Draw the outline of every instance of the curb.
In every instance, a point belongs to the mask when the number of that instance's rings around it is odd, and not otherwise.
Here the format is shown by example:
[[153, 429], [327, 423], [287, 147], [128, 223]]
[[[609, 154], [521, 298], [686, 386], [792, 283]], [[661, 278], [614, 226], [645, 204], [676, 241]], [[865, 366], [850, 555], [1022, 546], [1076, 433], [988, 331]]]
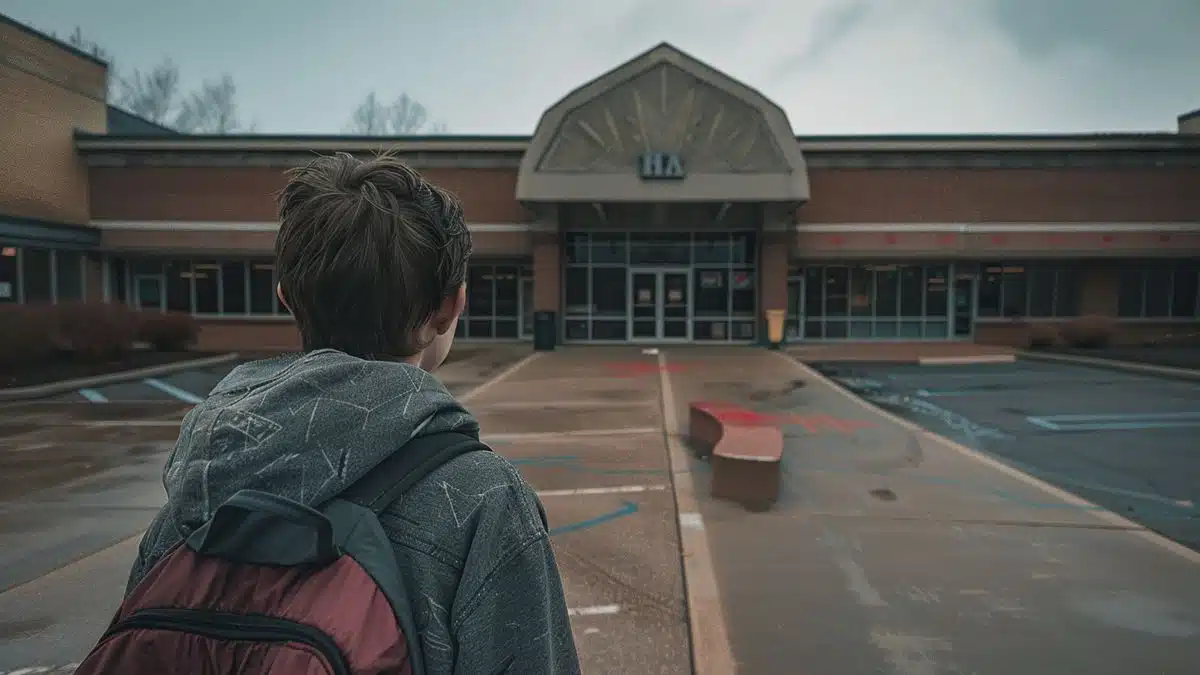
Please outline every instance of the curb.
[[665, 353], [660, 350], [657, 354], [664, 433], [666, 443], [676, 510], [682, 567], [681, 571], [688, 625], [692, 674], [697, 675], [733, 675], [737, 669], [728, 635], [724, 610], [705, 528], [696, 497], [686, 452], [681, 441], [683, 431], [680, 427]]
[[1024, 360], [1080, 365], [1153, 376], [1193, 381], [1200, 381], [1200, 370], [1154, 365], [1134, 362], [1083, 356], [1052, 354], [1025, 351], [1020, 351], [1017, 356]]
[[917, 362], [921, 366], [929, 365], [933, 366], [938, 365], [961, 365], [984, 364], [1011, 363], [1015, 362], [1016, 356], [1012, 354], [993, 354], [991, 355], [963, 356], [933, 357], [918, 357]]
[[1071, 505], [1087, 508], [1095, 517], [1146, 542], [1172, 553], [1190, 563], [1200, 565], [1200, 552], [1193, 550], [1112, 511], [1103, 508], [1081, 497], [1013, 467], [991, 456], [952, 440], [872, 404], [804, 363], [785, 354], [779, 354], [815, 381], [825, 385], [860, 406], [910, 432], [916, 437], [929, 439], [967, 458], [972, 459], [1011, 478], [1038, 489], [1051, 496]]
[[216, 356], [194, 359], [120, 372], [17, 388], [0, 389], [0, 402], [19, 401], [43, 398], [81, 389], [107, 385], [160, 376], [233, 362], [239, 359], [240, 355], [236, 352]]

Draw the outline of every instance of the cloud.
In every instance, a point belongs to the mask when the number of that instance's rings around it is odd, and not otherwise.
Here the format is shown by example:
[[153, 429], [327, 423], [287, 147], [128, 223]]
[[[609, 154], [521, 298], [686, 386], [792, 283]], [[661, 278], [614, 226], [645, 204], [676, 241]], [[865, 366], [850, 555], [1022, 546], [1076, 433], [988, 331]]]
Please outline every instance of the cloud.
[[[66, 34], [78, 24], [111, 49], [122, 66], [147, 67], [168, 54], [183, 66], [185, 77], [232, 72], [238, 84], [239, 107], [268, 133], [337, 132], [365, 93], [375, 89], [385, 100], [407, 91], [455, 133], [531, 133], [541, 112], [570, 91], [664, 40], [768, 95], [787, 110], [797, 134], [1024, 132], [1173, 129], [1175, 115], [1200, 106], [1200, 0], [612, 0], [602, 3], [525, 0], [497, 3], [457, 0], [423, 3], [358, 0], [352, 13], [322, 0], [296, 0], [285, 16], [266, 4], [219, 0], [194, 7], [142, 0], [119, 0], [120, 14], [88, 0], [0, 0], [0, 10]], [[235, 5], [239, 20], [229, 23]]]

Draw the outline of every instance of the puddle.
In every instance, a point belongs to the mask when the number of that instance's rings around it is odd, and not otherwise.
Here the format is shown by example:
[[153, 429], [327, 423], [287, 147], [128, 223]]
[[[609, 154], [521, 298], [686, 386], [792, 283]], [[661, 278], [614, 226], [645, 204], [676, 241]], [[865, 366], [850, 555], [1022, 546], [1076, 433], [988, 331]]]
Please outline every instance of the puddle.
[[785, 397], [807, 386], [804, 380], [794, 380], [777, 389], [756, 390], [752, 391], [748, 394], [749, 400], [756, 402], [764, 402]]
[[48, 617], [37, 617], [39, 618], [16, 620], [18, 621], [0, 621], [0, 638], [5, 639], [19, 639], [32, 637], [54, 625], [54, 621]]

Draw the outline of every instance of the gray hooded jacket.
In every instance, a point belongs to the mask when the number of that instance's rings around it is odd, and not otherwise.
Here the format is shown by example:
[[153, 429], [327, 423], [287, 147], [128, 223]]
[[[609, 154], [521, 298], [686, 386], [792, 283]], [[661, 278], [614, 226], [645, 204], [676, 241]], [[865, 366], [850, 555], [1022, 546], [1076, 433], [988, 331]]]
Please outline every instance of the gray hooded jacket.
[[[187, 414], [163, 475], [168, 500], [144, 536], [129, 581], [130, 590], [171, 547], [212, 516], [215, 509], [240, 489], [269, 491], [316, 507], [337, 495], [413, 437], [452, 430], [478, 437], [479, 425], [435, 377], [412, 365], [358, 359], [332, 349], [242, 364], [219, 383], [207, 399]], [[408, 636], [422, 649], [428, 674], [576, 674], [579, 666], [557, 566], [534, 494], [515, 469], [496, 453], [476, 452], [460, 456], [429, 475], [382, 514], [381, 521], [392, 543], [414, 607], [419, 636]]]

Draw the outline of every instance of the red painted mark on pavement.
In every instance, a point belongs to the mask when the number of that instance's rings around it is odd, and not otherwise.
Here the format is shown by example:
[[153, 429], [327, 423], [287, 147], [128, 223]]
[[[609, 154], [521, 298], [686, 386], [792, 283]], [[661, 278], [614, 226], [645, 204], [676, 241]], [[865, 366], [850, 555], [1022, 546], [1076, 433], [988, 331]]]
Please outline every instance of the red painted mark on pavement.
[[736, 426], [801, 426], [810, 434], [837, 433], [851, 434], [861, 429], [874, 427], [873, 423], [860, 420], [853, 420], [835, 417], [827, 414], [801, 415], [789, 413], [761, 413], [731, 404], [719, 403], [705, 403], [701, 405], [709, 411], [721, 422]]
[[608, 368], [617, 376], [628, 377], [634, 377], [660, 373], [664, 372], [671, 373], [679, 372], [687, 369], [688, 365], [680, 363], [669, 363], [664, 366], [652, 361], [634, 361], [632, 362], [620, 362], [607, 364]]

